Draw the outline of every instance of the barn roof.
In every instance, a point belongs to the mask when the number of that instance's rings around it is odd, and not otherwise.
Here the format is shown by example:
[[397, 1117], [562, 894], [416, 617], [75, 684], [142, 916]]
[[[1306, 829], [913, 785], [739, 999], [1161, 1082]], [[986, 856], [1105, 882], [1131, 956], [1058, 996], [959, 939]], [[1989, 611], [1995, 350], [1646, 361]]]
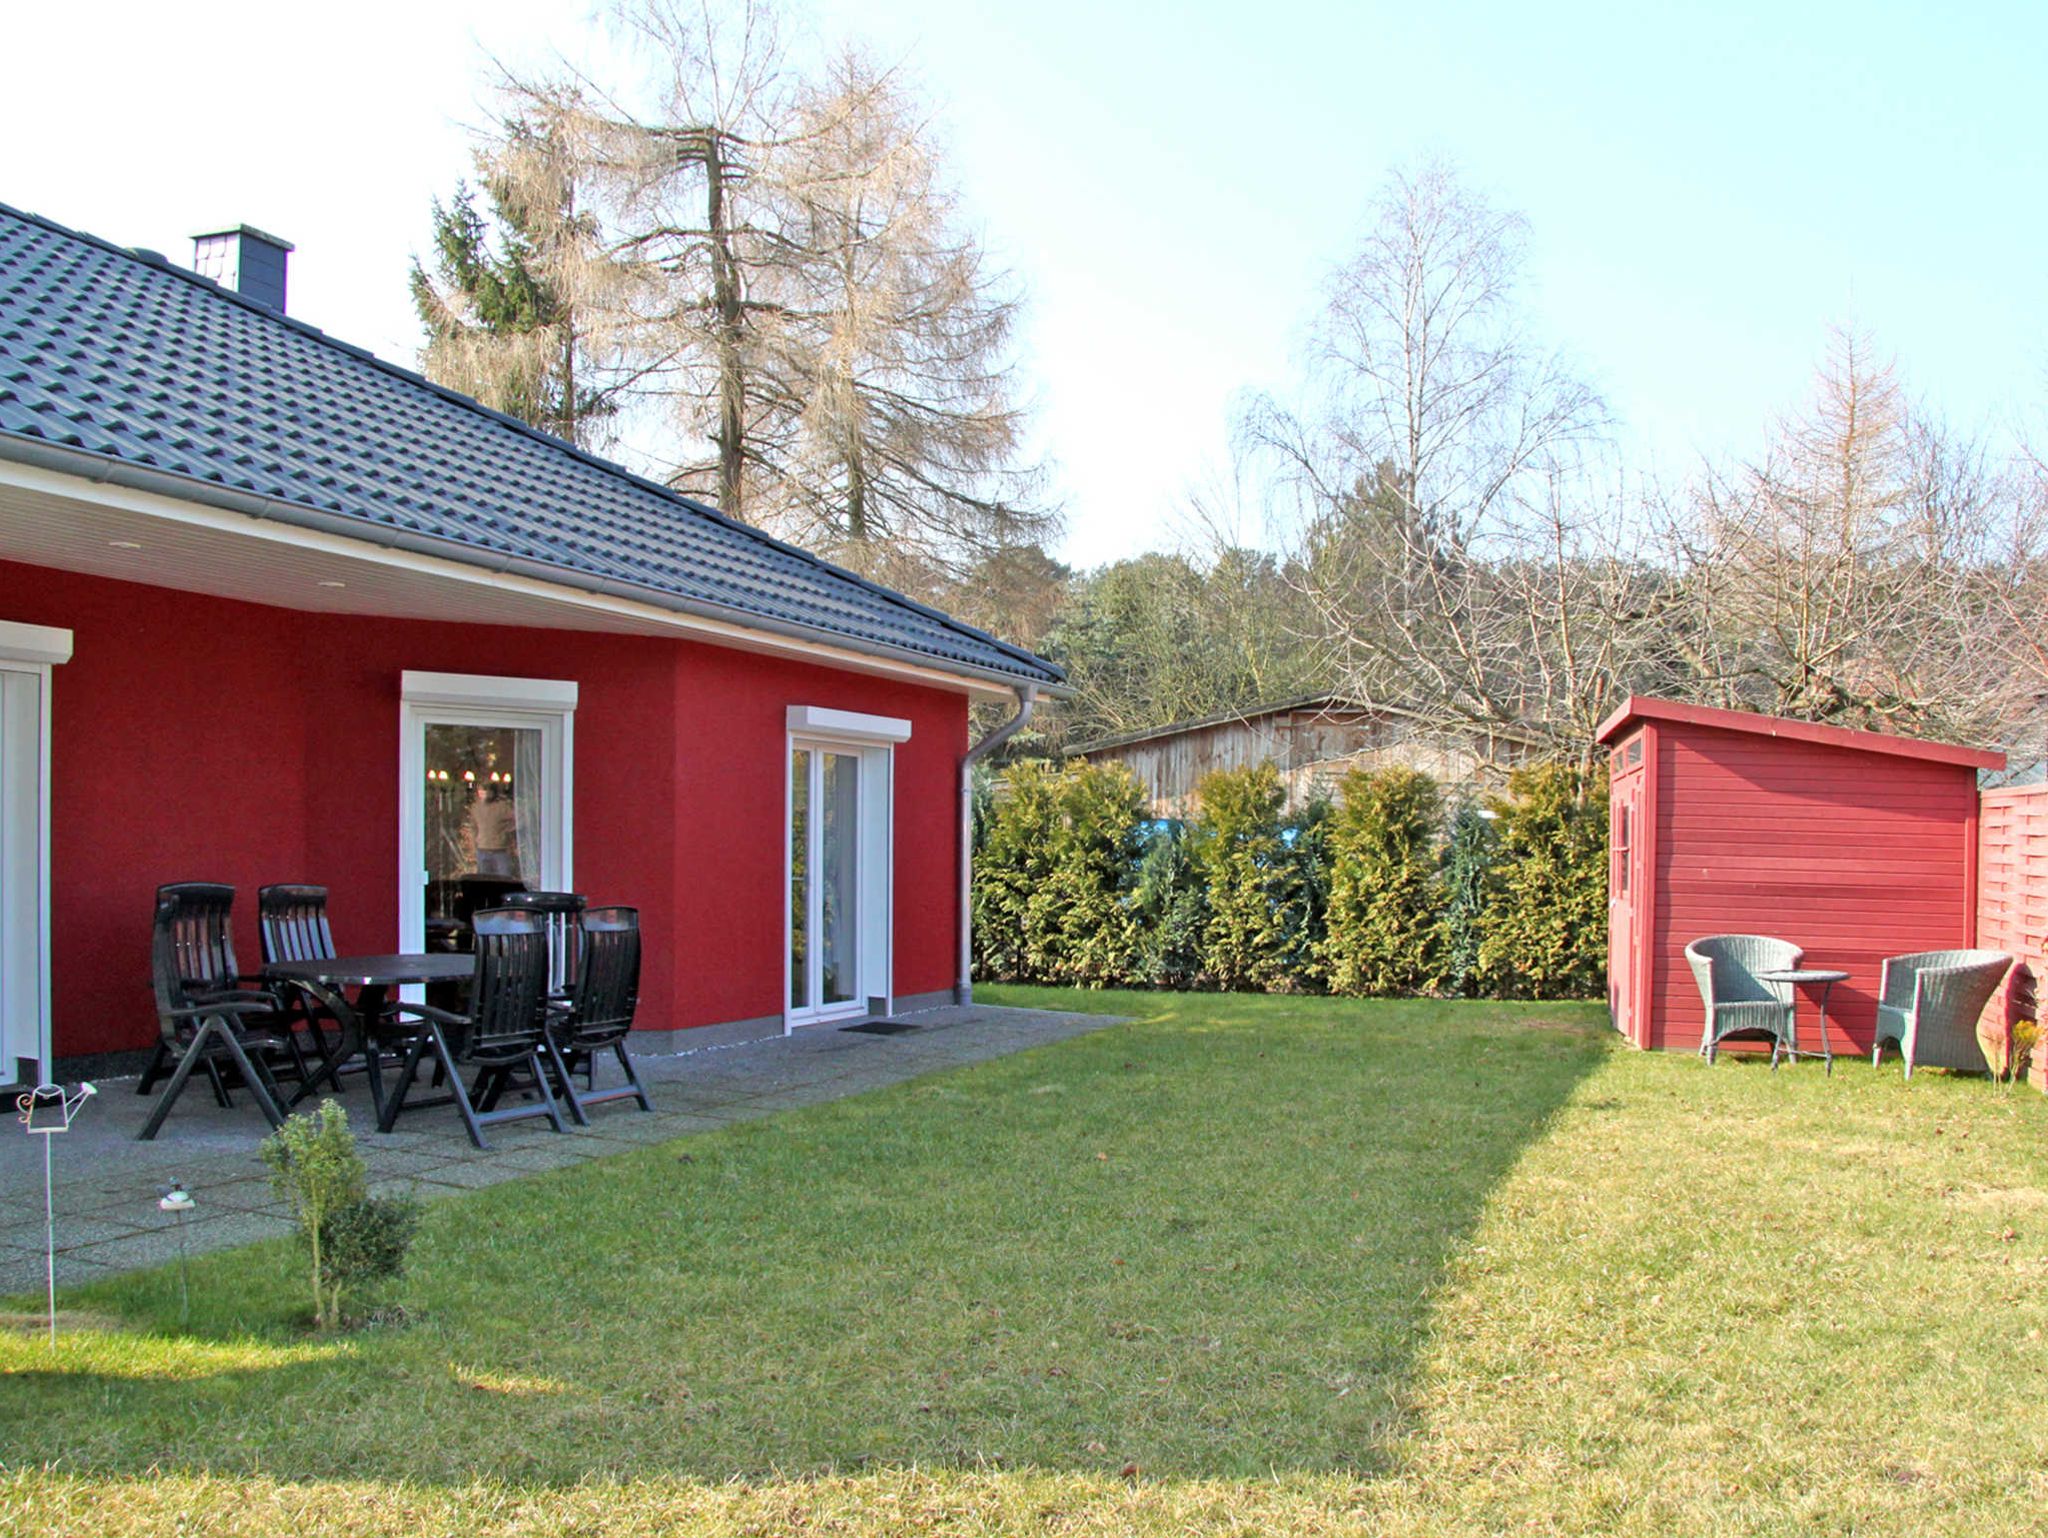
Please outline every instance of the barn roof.
[[2002, 752], [1741, 711], [1692, 704], [1646, 696], [1632, 696], [1597, 728], [1596, 739], [1607, 744], [1639, 721], [1655, 721], [1724, 730], [1977, 769], [2003, 769], [2007, 760]]
[[1068, 749], [1070, 756], [1082, 757], [1135, 745], [1141, 743], [1223, 725], [1248, 723], [1269, 716], [1307, 710], [1334, 711], [1398, 715], [1407, 713], [1391, 707], [1378, 706], [1341, 694], [1314, 694], [1249, 706], [1094, 740]]
[[289, 524], [320, 528], [581, 588], [1009, 684], [1061, 685], [1062, 670], [1031, 653], [782, 542], [705, 505], [338, 340], [151, 253], [134, 252], [0, 204], [0, 457], [122, 483]]

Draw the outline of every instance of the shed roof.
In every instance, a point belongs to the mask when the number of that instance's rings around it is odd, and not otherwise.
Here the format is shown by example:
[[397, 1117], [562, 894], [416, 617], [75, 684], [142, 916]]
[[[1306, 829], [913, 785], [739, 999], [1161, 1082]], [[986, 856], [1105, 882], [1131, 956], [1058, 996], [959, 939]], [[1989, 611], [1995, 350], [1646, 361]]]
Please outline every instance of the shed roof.
[[1741, 711], [1691, 704], [1647, 696], [1632, 696], [1597, 728], [1596, 739], [1607, 744], [1637, 722], [1655, 721], [1732, 731], [1975, 769], [2001, 769], [2007, 761], [2002, 752]]
[[137, 485], [192, 501], [410, 547], [430, 542], [446, 558], [494, 569], [523, 569], [545, 579], [997, 681], [1059, 686], [1065, 675], [1042, 658], [784, 543], [709, 507], [147, 253], [134, 252], [0, 203], [0, 457]]

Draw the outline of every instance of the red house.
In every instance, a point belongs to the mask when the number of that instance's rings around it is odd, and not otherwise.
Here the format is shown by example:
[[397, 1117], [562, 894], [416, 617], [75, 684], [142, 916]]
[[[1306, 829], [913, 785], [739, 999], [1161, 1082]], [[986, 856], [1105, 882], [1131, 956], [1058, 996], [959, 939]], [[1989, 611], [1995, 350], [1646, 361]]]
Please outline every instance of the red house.
[[[1616, 1027], [1637, 1047], [1695, 1049], [1702, 1031], [1702, 1004], [1683, 950], [1694, 938], [1721, 933], [1768, 933], [1803, 947], [1806, 966], [1849, 971], [1829, 1001], [1830, 1042], [1834, 1052], [1869, 1050], [1881, 961], [1889, 955], [1974, 945], [1979, 769], [2004, 767], [2001, 753], [1634, 696], [1599, 728], [1598, 739], [1611, 750], [1609, 999]], [[1801, 999], [1802, 1040], [1813, 1042], [1813, 1003]]]
[[[146, 957], [154, 887], [177, 879], [233, 882], [250, 910], [260, 883], [323, 882], [343, 950], [419, 949], [452, 929], [466, 890], [496, 879], [638, 905], [647, 945], [639, 1026], [648, 1049], [702, 1044], [947, 1000], [964, 987], [962, 794], [970, 701], [1028, 702], [1062, 675], [1036, 657], [285, 317], [283, 244], [246, 228], [207, 238], [202, 254], [223, 283], [0, 206], [0, 1081], [154, 1042]], [[253, 912], [240, 912], [239, 949], [254, 960]]]

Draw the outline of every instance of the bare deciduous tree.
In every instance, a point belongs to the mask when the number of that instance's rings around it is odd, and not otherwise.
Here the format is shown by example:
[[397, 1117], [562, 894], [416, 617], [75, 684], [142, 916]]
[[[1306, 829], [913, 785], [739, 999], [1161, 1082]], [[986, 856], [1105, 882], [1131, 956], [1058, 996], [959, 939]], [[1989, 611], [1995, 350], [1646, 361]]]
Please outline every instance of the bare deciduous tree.
[[1809, 408], [1779, 423], [1762, 457], [1731, 470], [1706, 472], [1674, 530], [1673, 555], [1682, 577], [1674, 618], [1696, 697], [1808, 719], [1887, 729], [1995, 739], [2013, 708], [2009, 648], [2001, 643], [2001, 609], [2010, 601], [2015, 538], [2022, 536], [2004, 486], [1981, 445], [1948, 432], [1912, 408], [1890, 363], [1858, 332], [1832, 332]]
[[1312, 338], [1304, 409], [1261, 402], [1243, 424], [1245, 441], [1280, 464], [1299, 508], [1303, 581], [1327, 628], [1346, 689], [1359, 697], [1415, 712], [1431, 729], [1508, 754], [1579, 748], [1608, 703], [1653, 587], [1623, 498], [1601, 483], [1606, 412], [1597, 394], [1529, 336], [1516, 296], [1524, 254], [1524, 224], [1463, 187], [1449, 168], [1435, 163], [1387, 183], [1359, 254], [1336, 273]]
[[879, 552], [908, 550], [955, 571], [999, 549], [1041, 541], [1058, 530], [1058, 516], [1043, 500], [1039, 474], [1020, 465], [1024, 422], [1011, 363], [1019, 301], [1009, 280], [993, 272], [944, 178], [920, 109], [896, 75], [846, 52], [803, 89], [778, 187], [784, 200], [783, 226], [802, 258], [795, 271], [801, 295], [784, 332], [779, 367], [802, 411], [798, 472], [789, 478], [788, 532], [861, 568], [872, 568]]
[[580, 206], [575, 168], [554, 137], [513, 116], [474, 157], [489, 216], [478, 210], [475, 193], [462, 186], [449, 204], [434, 206], [434, 267], [415, 262], [409, 279], [414, 303], [428, 337], [419, 361], [429, 377], [584, 447], [595, 447], [632, 380], [622, 365], [617, 319], [629, 306], [630, 274], [608, 258], [595, 220]]
[[668, 409], [682, 452], [670, 456], [672, 483], [708, 497], [733, 516], [748, 516], [755, 494], [778, 473], [777, 437], [789, 437], [758, 367], [780, 312], [790, 254], [775, 226], [767, 185], [799, 84], [787, 64], [771, 10], [747, 0], [734, 7], [624, 0], [609, 13], [631, 56], [645, 65], [647, 79], [634, 85], [598, 81], [586, 72], [506, 73], [501, 82], [508, 118], [529, 124], [563, 149], [600, 220], [608, 258], [638, 279], [631, 311], [619, 318], [626, 345], [640, 366], [643, 389]]
[[616, 329], [641, 393], [666, 405], [683, 447], [670, 457], [669, 480], [739, 516], [925, 593], [982, 555], [1056, 533], [1059, 521], [1022, 458], [1024, 425], [1010, 366], [1018, 299], [966, 229], [927, 125], [900, 79], [849, 54], [808, 73], [793, 65], [762, 0], [619, 0], [612, 18], [651, 78], [635, 91], [599, 83], [587, 71], [504, 78], [509, 114], [561, 147], [600, 221], [606, 258], [635, 279]]

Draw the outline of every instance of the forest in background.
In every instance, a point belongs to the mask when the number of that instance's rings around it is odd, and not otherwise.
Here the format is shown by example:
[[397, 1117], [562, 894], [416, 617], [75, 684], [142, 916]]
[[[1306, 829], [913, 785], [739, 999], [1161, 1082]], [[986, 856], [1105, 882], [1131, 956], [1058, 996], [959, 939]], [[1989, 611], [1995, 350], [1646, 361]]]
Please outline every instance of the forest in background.
[[[1763, 408], [1794, 382], [1760, 379], [1758, 435], [1749, 450], [1666, 476], [1630, 462], [1615, 418], [1561, 340], [1537, 334], [1526, 301], [1527, 223], [1440, 162], [1416, 164], [1360, 189], [1362, 235], [1320, 289], [1272, 306], [1298, 325], [1297, 370], [1284, 389], [1244, 395], [1229, 437], [1230, 484], [1187, 495], [1178, 546], [1075, 572], [1054, 557], [1064, 525], [1053, 469], [1038, 457], [1017, 353], [1023, 286], [989, 257], [917, 82], [850, 43], [790, 46], [772, 5], [622, 0], [610, 18], [644, 75], [602, 79], [574, 62], [497, 79], [498, 118], [477, 144], [475, 178], [431, 210], [431, 243], [410, 277], [430, 376], [583, 446], [629, 455], [682, 491], [1058, 661], [1074, 684], [1014, 745], [1022, 754], [1325, 690], [1403, 709], [1427, 732], [1503, 743], [1519, 761], [1589, 762], [1592, 727], [1631, 691], [2000, 746], [2038, 758], [2048, 661], [2038, 627], [2048, 580], [2048, 477], [2025, 432], [2005, 423], [1954, 422], [1916, 395], [1876, 337], [1816, 319], [1817, 358], [1804, 406], [1774, 419]], [[1144, 359], [1102, 359], [1143, 389]]]

